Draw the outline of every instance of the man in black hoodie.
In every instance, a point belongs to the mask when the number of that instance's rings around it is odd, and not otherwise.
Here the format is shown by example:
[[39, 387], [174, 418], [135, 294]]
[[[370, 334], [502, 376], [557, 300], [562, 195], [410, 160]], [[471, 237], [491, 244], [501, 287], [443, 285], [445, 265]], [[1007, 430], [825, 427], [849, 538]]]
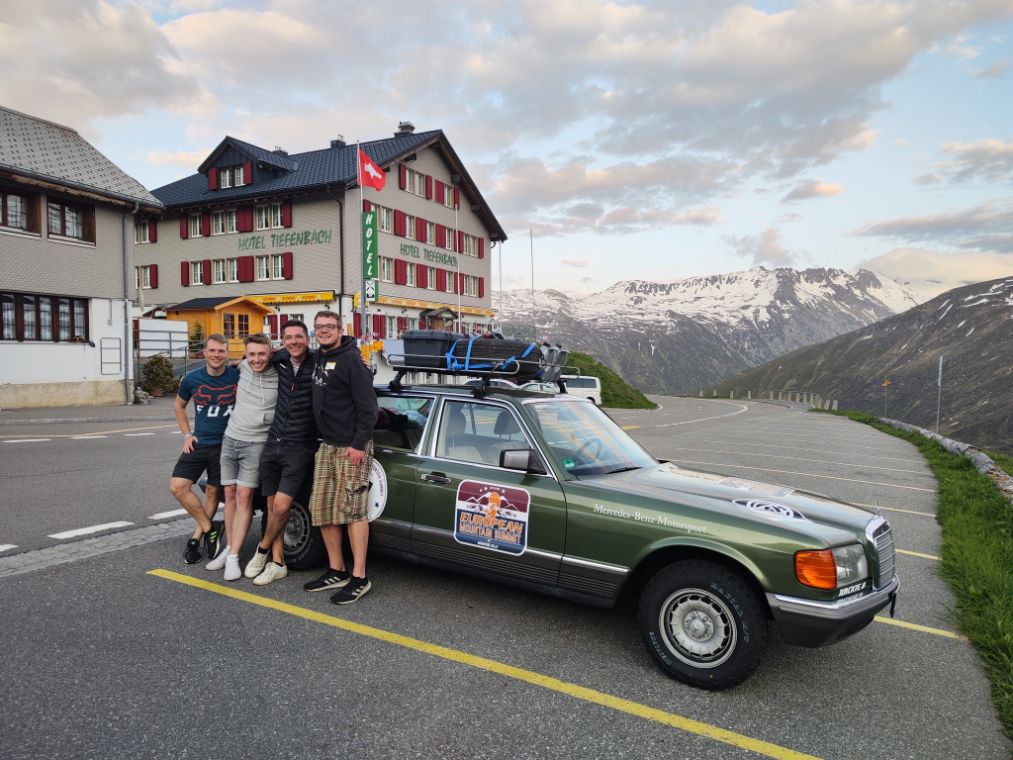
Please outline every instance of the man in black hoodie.
[[284, 348], [272, 357], [271, 362], [278, 372], [278, 395], [274, 418], [260, 460], [261, 490], [267, 499], [268, 518], [264, 533], [256, 552], [245, 568], [245, 577], [252, 578], [255, 585], [266, 585], [287, 575], [282, 536], [293, 500], [298, 494], [304, 479], [312, 469], [318, 441], [318, 434], [312, 406], [315, 353], [309, 350], [309, 338], [307, 326], [299, 320], [289, 320], [282, 327], [281, 337]]
[[[307, 591], [338, 590], [330, 599], [337, 604], [352, 604], [371, 589], [366, 572], [366, 558], [368, 539], [367, 501], [373, 452], [372, 436], [378, 413], [378, 406], [371, 373], [363, 363], [354, 338], [344, 335], [339, 316], [330, 310], [315, 314], [314, 327], [319, 347], [313, 374], [313, 411], [321, 441], [315, 460], [314, 484], [310, 505], [312, 524], [319, 527], [327, 550], [330, 568], [319, 578], [304, 585]], [[346, 524], [353, 556], [352, 574], [346, 572], [342, 548], [342, 529]]]

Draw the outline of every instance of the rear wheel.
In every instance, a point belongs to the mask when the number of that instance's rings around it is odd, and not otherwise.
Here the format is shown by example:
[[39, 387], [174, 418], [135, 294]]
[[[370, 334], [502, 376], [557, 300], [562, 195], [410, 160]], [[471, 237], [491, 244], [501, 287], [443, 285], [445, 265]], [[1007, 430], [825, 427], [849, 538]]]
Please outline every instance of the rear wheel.
[[672, 564], [657, 573], [646, 585], [640, 597], [639, 622], [648, 650], [665, 671], [678, 680], [702, 688], [719, 690], [729, 688], [746, 680], [759, 665], [768, 642], [768, 624], [761, 597], [739, 574], [719, 564], [704, 560], [687, 560]]

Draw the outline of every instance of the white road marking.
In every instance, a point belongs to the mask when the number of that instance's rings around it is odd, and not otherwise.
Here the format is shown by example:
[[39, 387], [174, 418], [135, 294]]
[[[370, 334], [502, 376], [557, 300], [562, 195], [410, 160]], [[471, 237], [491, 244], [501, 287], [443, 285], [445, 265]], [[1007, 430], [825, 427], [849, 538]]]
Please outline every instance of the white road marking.
[[890, 472], [908, 473], [931, 478], [931, 473], [917, 470], [909, 470], [897, 468], [876, 466], [867, 464], [861, 464], [829, 460], [813, 459], [800, 457], [757, 453], [751, 452], [703, 449], [694, 447], [675, 447], [676, 450], [685, 450], [703, 453], [742, 454], [749, 456], [765, 458], [787, 459], [793, 461], [819, 463], [835, 465], [844, 465], [866, 469], [883, 470]]
[[168, 434], [177, 435], [182, 435], [182, 432], [179, 430], [173, 430], [168, 432], [170, 433]]
[[126, 437], [133, 437], [152, 436], [156, 434], [150, 432], [143, 432], [141, 433], [124, 433], [123, 436]]
[[[738, 447], [760, 447], [766, 450], [771, 449], [796, 450], [803, 451], [812, 454], [827, 454], [861, 456], [869, 454], [870, 448], [862, 443], [854, 443], [855, 447], [861, 449], [861, 454], [856, 453], [852, 454], [846, 447], [831, 450], [815, 448], [808, 446], [802, 446], [780, 445], [767, 442], [757, 443], [741, 440], [732, 441], [717, 439], [712, 439], [708, 443], [717, 444], [732, 445]], [[913, 464], [924, 461], [920, 458], [916, 459], [909, 457], [893, 457], [876, 454], [876, 461], [889, 460], [895, 460], [909, 464]]]
[[654, 426], [656, 428], [662, 428], [696, 423], [705, 421], [730, 417], [749, 411], [749, 407], [735, 403], [734, 406], [738, 406], [739, 410], [726, 414], [689, 420], [685, 421], [659, 424]]
[[79, 435], [75, 436], [71, 436], [70, 440], [82, 440], [105, 439], [109, 436], [102, 435]]
[[0, 552], [3, 552], [11, 549], [16, 548], [16, 545], [10, 544], [0, 544]]
[[115, 522], [91, 526], [49, 535], [48, 537], [60, 540], [68, 539], [112, 529], [126, 527], [134, 524], [128, 521], [118, 521]]
[[165, 519], [187, 515], [189, 513], [184, 509], [178, 509], [169, 511], [157, 513], [149, 516], [148, 519], [157, 520]]
[[35, 442], [41, 442], [50, 441], [53, 439], [47, 438], [31, 438], [29, 439], [13, 439], [2, 441], [5, 443], [14, 443], [12, 444]]
[[885, 510], [935, 518], [937, 514], [926, 512], [879, 505], [866, 504], [855, 502], [847, 502], [856, 506], [863, 507], [875, 510]]
[[806, 472], [777, 470], [769, 468], [749, 466], [731, 463], [717, 463], [688, 460], [672, 459], [669, 461], [713, 467], [749, 469], [772, 473], [791, 474], [809, 477], [847, 481], [886, 487], [934, 493], [936, 489], [930, 489], [871, 481], [859, 479], [815, 474]]

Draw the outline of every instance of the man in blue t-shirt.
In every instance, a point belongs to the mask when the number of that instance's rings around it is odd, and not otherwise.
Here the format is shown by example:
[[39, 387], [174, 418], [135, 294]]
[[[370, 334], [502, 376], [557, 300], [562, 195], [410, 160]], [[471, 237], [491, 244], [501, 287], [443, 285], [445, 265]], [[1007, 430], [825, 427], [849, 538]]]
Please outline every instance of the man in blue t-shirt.
[[[173, 470], [169, 487], [172, 494], [196, 522], [197, 526], [184, 551], [184, 560], [188, 565], [200, 561], [202, 541], [209, 558], [213, 559], [226, 547], [221, 523], [211, 521], [218, 507], [221, 484], [220, 459], [223, 435], [235, 403], [239, 369], [228, 365], [228, 346], [226, 338], [219, 334], [211, 334], [205, 342], [204, 353], [206, 367], [189, 372], [181, 380], [175, 401], [175, 417], [183, 436], [182, 453]], [[207, 474], [207, 487], [203, 506], [191, 487], [206, 470]], [[192, 431], [185, 408], [192, 398], [195, 406], [195, 422]]]

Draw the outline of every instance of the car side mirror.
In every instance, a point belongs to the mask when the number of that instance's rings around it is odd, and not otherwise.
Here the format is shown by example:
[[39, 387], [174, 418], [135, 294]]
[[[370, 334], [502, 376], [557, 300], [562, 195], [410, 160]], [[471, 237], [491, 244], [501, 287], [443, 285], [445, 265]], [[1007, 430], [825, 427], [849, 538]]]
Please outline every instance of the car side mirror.
[[500, 453], [500, 467], [506, 469], [522, 471], [535, 474], [547, 474], [539, 458], [533, 449], [519, 449], [517, 450], [505, 450]]

